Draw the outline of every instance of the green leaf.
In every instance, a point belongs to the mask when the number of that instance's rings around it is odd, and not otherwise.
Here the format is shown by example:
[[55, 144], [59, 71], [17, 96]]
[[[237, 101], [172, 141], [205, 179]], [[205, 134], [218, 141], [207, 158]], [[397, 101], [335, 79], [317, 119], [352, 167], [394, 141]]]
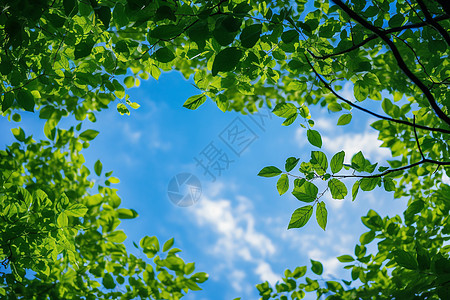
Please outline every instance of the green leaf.
[[374, 189], [380, 181], [380, 178], [378, 177], [371, 177], [367, 178], [362, 178], [360, 181], [360, 188], [364, 191], [370, 191]]
[[311, 153], [311, 157], [310, 162], [313, 166], [314, 170], [316, 171], [318, 175], [322, 175], [326, 173], [328, 167], [328, 163], [326, 155], [323, 152], [319, 151], [312, 151]]
[[287, 117], [285, 121], [283, 121], [282, 125], [284, 126], [288, 126], [292, 124], [296, 119], [298, 115], [299, 114], [295, 113], [291, 115], [292, 116]]
[[299, 38], [299, 33], [295, 30], [291, 29], [293, 30], [289, 30], [282, 33], [281, 38], [282, 41], [287, 44], [294, 42], [298, 42]]
[[129, 115], [130, 115], [130, 111], [129, 110], [125, 105], [126, 104], [120, 103], [118, 103], [117, 106], [117, 111], [122, 115], [126, 114]]
[[340, 104], [336, 102], [333, 102], [328, 104], [328, 109], [333, 112], [338, 112], [342, 110], [342, 108], [341, 104]]
[[252, 24], [254, 25], [247, 26], [243, 29], [241, 34], [240, 37], [241, 45], [246, 48], [253, 48], [256, 44], [260, 38], [260, 37], [262, 30], [262, 25], [260, 24]]
[[280, 195], [284, 194], [288, 189], [289, 187], [289, 180], [287, 175], [286, 174], [282, 174], [278, 180], [277, 183], [277, 189]]
[[405, 250], [397, 250], [393, 252], [397, 264], [407, 269], [414, 270], [418, 269], [418, 264], [416, 259], [412, 253], [404, 251]]
[[184, 31], [183, 27], [172, 24], [167, 24], [169, 25], [160, 25], [156, 27], [150, 33], [150, 37], [157, 39], [164, 40], [168, 41], [178, 36]]
[[360, 151], [357, 153], [352, 157], [351, 164], [354, 169], [361, 172], [363, 171], [365, 167], [366, 161], [361, 151]]
[[193, 110], [195, 110], [206, 101], [206, 96], [203, 94], [199, 94], [201, 95], [197, 95], [189, 97], [183, 105], [183, 107]]
[[341, 255], [343, 256], [338, 256], [337, 259], [341, 262], [345, 263], [346, 262], [353, 262], [355, 259], [350, 255]]
[[80, 59], [90, 55], [93, 47], [95, 43], [92, 39], [86, 39], [75, 45], [75, 52], [74, 50], [75, 59]]
[[352, 188], [352, 201], [354, 201], [355, 200], [359, 189], [360, 183], [359, 179], [358, 181], [355, 182]]
[[368, 244], [374, 240], [375, 236], [375, 232], [374, 231], [370, 231], [365, 233], [360, 236], [360, 241], [361, 245], [365, 245]]
[[235, 68], [239, 62], [242, 56], [242, 51], [239, 49], [235, 47], [230, 47], [222, 50], [217, 54], [214, 60], [212, 67], [212, 75], [215, 76], [220, 72], [228, 72], [234, 70]]
[[264, 167], [258, 174], [258, 176], [265, 177], [273, 177], [278, 175], [282, 173], [282, 171], [276, 167], [274, 166], [267, 166], [269, 167]]
[[339, 117], [337, 125], [344, 125], [349, 124], [352, 119], [352, 114], [344, 114]]
[[337, 173], [338, 172], [343, 168], [343, 164], [345, 156], [345, 152], [344, 151], [340, 151], [333, 156], [330, 162], [330, 167], [333, 174]]
[[94, 170], [98, 177], [99, 175], [100, 177], [102, 170], [102, 162], [101, 164], [100, 160], [97, 160], [95, 164], [94, 165]]
[[17, 92], [16, 97], [16, 99], [20, 107], [30, 112], [34, 112], [34, 110], [35, 102], [34, 97], [31, 92], [22, 88]]
[[14, 101], [14, 94], [11, 92], [7, 92], [9, 93], [4, 94], [2, 104], [1, 102], [2, 107], [2, 111], [4, 112], [8, 110], [12, 105]]
[[121, 219], [133, 219], [137, 217], [138, 217], [138, 213], [133, 209], [131, 209], [119, 208], [118, 210], [117, 208], [118, 218]]
[[114, 289], [116, 287], [116, 283], [115, 283], [113, 278], [111, 274], [109, 273], [105, 273], [103, 277], [102, 282], [103, 286], [107, 289]]
[[322, 145], [322, 141], [321, 136], [319, 132], [315, 130], [308, 129], [307, 132], [307, 138], [310, 144], [319, 148], [321, 148]]
[[106, 28], [106, 29], [110, 27], [109, 26], [111, 18], [111, 10], [109, 7], [105, 6], [101, 6], [99, 7], [94, 9], [97, 16], [101, 21]]
[[172, 238], [170, 239], [164, 243], [163, 248], [163, 252], [165, 252], [169, 250], [171, 247], [172, 249], [172, 247], [174, 243], [174, 238]]
[[110, 182], [114, 184], [120, 183], [120, 180], [118, 178], [114, 177], [110, 177], [108, 178], [109, 182]]
[[175, 15], [173, 11], [170, 7], [166, 5], [162, 5], [156, 10], [155, 19], [156, 21], [165, 20], [170, 20], [175, 22], [177, 20]]
[[89, 141], [94, 139], [99, 133], [98, 131], [90, 129], [87, 130], [83, 132], [79, 135], [79, 138], [85, 141]]
[[125, 12], [125, 8], [121, 3], [117, 3], [113, 11], [113, 20], [117, 26], [119, 28], [124, 26], [128, 24], [129, 22], [128, 16]]
[[290, 172], [291, 170], [295, 168], [298, 163], [300, 159], [301, 158], [290, 157], [286, 160], [285, 167], [286, 172]]
[[168, 63], [175, 59], [175, 55], [174, 54], [169, 48], [165, 47], [158, 49], [153, 55], [154, 58], [158, 61], [164, 63]]
[[67, 207], [64, 212], [69, 216], [78, 217], [83, 217], [86, 213], [88, 209], [82, 204], [77, 203], [73, 203], [75, 204], [72, 204]]
[[62, 212], [58, 215], [57, 220], [57, 225], [60, 227], [58, 228], [63, 228], [68, 226], [68, 218], [66, 213], [64, 212]]
[[287, 118], [297, 113], [297, 108], [294, 104], [290, 103], [278, 103], [275, 107], [272, 112], [276, 115], [280, 117]]
[[299, 187], [295, 186], [294, 189], [292, 193], [299, 201], [308, 202], [312, 202], [316, 200], [318, 192], [318, 188], [315, 185], [308, 181], [306, 181]]
[[311, 260], [312, 265], [311, 269], [315, 274], [320, 275], [323, 273], [323, 267], [322, 263], [321, 263], [318, 261], [312, 260], [311, 258], [310, 262]]
[[331, 194], [333, 199], [344, 199], [348, 192], [346, 187], [344, 183], [339, 180], [335, 178], [332, 178], [332, 179], [328, 181], [328, 186], [330, 189]]
[[115, 231], [111, 233], [107, 236], [107, 240], [114, 243], [123, 243], [127, 237], [125, 233], [124, 232], [120, 230], [121, 231]]
[[310, 218], [311, 218], [313, 210], [313, 206], [312, 205], [309, 205], [302, 207], [295, 210], [292, 215], [288, 227], [288, 229], [295, 228], [300, 228], [306, 225]]
[[324, 230], [326, 229], [327, 221], [327, 211], [324, 201], [323, 203], [322, 201], [317, 204], [316, 213], [316, 219], [318, 223], [319, 226]]
[[76, 0], [63, 0], [63, 4], [65, 15], [71, 17], [78, 13], [78, 1]]

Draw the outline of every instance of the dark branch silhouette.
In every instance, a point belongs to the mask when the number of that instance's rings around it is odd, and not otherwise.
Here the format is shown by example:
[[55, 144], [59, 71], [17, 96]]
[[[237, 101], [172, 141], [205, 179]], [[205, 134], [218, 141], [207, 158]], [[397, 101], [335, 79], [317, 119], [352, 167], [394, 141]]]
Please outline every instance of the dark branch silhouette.
[[305, 56], [308, 62], [314, 72], [318, 78], [325, 86], [328, 90], [338, 98], [353, 107], [369, 114], [378, 118], [396, 123], [418, 128], [430, 131], [439, 132], [449, 134], [450, 130], [439, 128], [434, 128], [422, 125], [415, 124], [408, 121], [396, 119], [378, 114], [362, 107], [354, 103], [338, 94], [322, 77], [317, 71], [312, 64], [306, 55]]
[[371, 24], [355, 12], [340, 0], [333, 0], [339, 7], [353, 19], [364, 27], [373, 32], [377, 35], [388, 45], [392, 52], [396, 60], [399, 67], [413, 83], [417, 85], [424, 94], [434, 111], [441, 120], [450, 125], [450, 117], [445, 114], [438, 105], [434, 97], [431, 92], [421, 80], [408, 68], [399, 51], [393, 42], [387, 37], [387, 33]]

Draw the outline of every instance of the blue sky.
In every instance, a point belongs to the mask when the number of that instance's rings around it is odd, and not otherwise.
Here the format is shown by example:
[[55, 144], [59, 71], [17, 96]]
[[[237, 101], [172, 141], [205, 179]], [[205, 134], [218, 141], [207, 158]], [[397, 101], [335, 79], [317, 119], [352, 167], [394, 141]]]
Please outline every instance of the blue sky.
[[[139, 103], [141, 107], [131, 112], [131, 116], [121, 116], [113, 107], [97, 114], [97, 123], [84, 122], [83, 129], [96, 129], [101, 132], [84, 153], [87, 166], [91, 168], [97, 159], [101, 159], [105, 171], [114, 170], [114, 175], [122, 181], [115, 185], [122, 199], [122, 207], [133, 208], [140, 214], [137, 219], [124, 221], [120, 226], [128, 236], [126, 243], [133, 252], [132, 241], [138, 242], [145, 235], [156, 235], [162, 243], [171, 237], [175, 237], [175, 246], [183, 250], [179, 255], [187, 262], [196, 262], [196, 270], [210, 273], [210, 279], [202, 285], [204, 291], [188, 293], [185, 299], [258, 299], [258, 294], [255, 285], [265, 280], [275, 283], [287, 268], [310, 264], [309, 259], [321, 260], [324, 265], [323, 279], [349, 279], [350, 275], [334, 257], [345, 254], [353, 254], [354, 246], [365, 229], [359, 218], [371, 208], [383, 215], [401, 214], [406, 201], [393, 199], [393, 194], [384, 192], [379, 188], [372, 192], [360, 193], [354, 203], [349, 199], [333, 201], [327, 193], [324, 198], [329, 212], [327, 230], [323, 232], [313, 218], [305, 228], [286, 230], [292, 212], [303, 204], [289, 193], [279, 197], [276, 187], [276, 178], [263, 178], [255, 175], [264, 167], [271, 165], [283, 168], [285, 159], [291, 156], [309, 160], [311, 150], [318, 150], [307, 142], [305, 129], [301, 128], [298, 121], [288, 127], [280, 126], [283, 120], [272, 114], [263, 126], [258, 126], [250, 117], [231, 112], [223, 113], [209, 100], [195, 112], [181, 107], [187, 98], [199, 92], [175, 70], [161, 75], [159, 80], [141, 81], [141, 87], [130, 89], [131, 100]], [[379, 149], [376, 132], [368, 126], [374, 120], [361, 112], [354, 112], [352, 124], [342, 127], [335, 126], [341, 113], [330, 113], [325, 109], [311, 108], [316, 130], [321, 132], [323, 139], [323, 150], [329, 158], [338, 151], [345, 150], [347, 163], [353, 154], [361, 150], [370, 161], [382, 161], [390, 157], [388, 149]], [[178, 207], [169, 200], [167, 193], [168, 184], [173, 176], [186, 172], [193, 174], [200, 180], [202, 187], [201, 197], [195, 205], [188, 207]], [[194, 161], [212, 145], [227, 156], [230, 162], [228, 168], [218, 173], [214, 182]], [[238, 156], [222, 140], [224, 130], [236, 123], [243, 124], [253, 132], [254, 141]], [[24, 113], [21, 125], [27, 133], [39, 138], [43, 137], [43, 123], [36, 114]], [[0, 144], [7, 145], [14, 141], [10, 129], [19, 126], [15, 123], [0, 119], [0, 127], [3, 133], [0, 137]], [[345, 97], [352, 98], [351, 86], [347, 85], [342, 92]]]

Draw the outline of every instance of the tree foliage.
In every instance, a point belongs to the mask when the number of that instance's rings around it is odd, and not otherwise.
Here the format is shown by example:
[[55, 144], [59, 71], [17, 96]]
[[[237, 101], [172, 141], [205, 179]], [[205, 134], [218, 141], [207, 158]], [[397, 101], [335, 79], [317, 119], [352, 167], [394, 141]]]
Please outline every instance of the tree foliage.
[[[320, 228], [326, 229], [328, 215], [323, 194], [328, 193], [337, 201], [381, 187], [409, 201], [403, 216], [381, 217], [372, 209], [361, 219], [369, 231], [363, 234], [352, 255], [344, 254], [338, 258], [351, 272], [351, 281], [321, 281], [306, 277], [306, 266], [286, 271], [284, 279], [272, 288], [267, 282], [257, 286], [262, 298], [300, 299], [307, 291], [336, 298], [448, 298], [450, 269], [447, 241], [449, 236], [450, 187], [441, 181], [448, 169], [450, 121], [449, 83], [450, 7], [445, 0], [305, 1], [247, 1], [207, 0], [191, 2], [147, 0], [48, 0], [32, 1], [7, 0], [0, 4], [0, 37], [1, 109], [3, 116], [19, 122], [21, 111], [33, 112], [46, 121], [44, 128], [46, 140], [36, 141], [19, 127], [12, 132], [17, 141], [1, 152], [1, 259], [11, 272], [1, 274], [1, 294], [21, 298], [76, 298], [139, 297], [177, 299], [206, 279], [204, 272], [191, 275], [194, 264], [186, 264], [176, 255], [177, 249], [166, 246], [161, 255], [156, 237], [144, 237], [138, 247], [154, 262], [145, 261], [127, 253], [122, 243], [127, 235], [116, 229], [121, 220], [137, 217], [136, 211], [120, 208], [120, 199], [110, 185], [118, 181], [110, 172], [104, 175], [104, 183], [96, 186], [98, 193], [91, 193], [93, 186], [81, 152], [99, 132], [81, 129], [87, 119], [95, 123], [99, 111], [114, 105], [122, 115], [140, 106], [125, 91], [150, 77], [158, 79], [161, 72], [175, 69], [194, 82], [200, 93], [187, 99], [184, 107], [195, 110], [209, 98], [221, 109], [252, 113], [264, 105], [271, 107], [284, 126], [303, 126], [308, 141], [314, 149], [306, 162], [294, 157], [287, 158], [284, 168], [273, 166], [263, 168], [258, 175], [265, 177], [278, 177], [276, 187], [281, 196], [289, 191], [303, 204], [293, 212], [288, 228], [302, 228], [314, 214]], [[367, 114], [379, 119], [371, 125], [393, 157], [385, 166], [369, 161], [361, 151], [347, 161], [342, 150], [330, 158], [322, 151], [323, 141], [308, 107], [318, 105], [340, 115], [337, 125], [351, 124], [353, 114]], [[68, 129], [60, 128], [60, 119], [72, 115], [80, 123]], [[354, 100], [346, 98], [341, 91], [347, 81], [352, 84]], [[312, 261], [311, 271], [319, 277], [324, 270], [320, 262]], [[366, 245], [377, 242], [378, 253], [367, 253]], [[93, 169], [101, 177], [102, 166], [99, 161]], [[381, 109], [367, 109], [371, 101]], [[116, 285], [127, 291], [115, 291]], [[33, 271], [32, 279], [24, 275]], [[289, 177], [295, 178], [291, 187]]]

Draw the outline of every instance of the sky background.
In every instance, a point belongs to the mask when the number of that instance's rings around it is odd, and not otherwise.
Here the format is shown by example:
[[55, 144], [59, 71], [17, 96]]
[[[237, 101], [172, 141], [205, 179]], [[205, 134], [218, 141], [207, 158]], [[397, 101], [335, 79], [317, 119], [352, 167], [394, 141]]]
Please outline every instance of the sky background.
[[[276, 187], [277, 178], [265, 178], [256, 176], [263, 167], [272, 165], [283, 169], [286, 158], [293, 156], [309, 161], [311, 150], [319, 150], [307, 142], [305, 129], [299, 127], [299, 119], [288, 128], [281, 125], [283, 120], [263, 109], [265, 124], [257, 124], [251, 117], [232, 112], [222, 113], [210, 99], [195, 112], [182, 107], [187, 98], [200, 93], [176, 71], [161, 74], [160, 80], [141, 81], [141, 87], [128, 90], [132, 100], [139, 103], [141, 108], [131, 111], [131, 116], [121, 116], [112, 104], [110, 109], [96, 114], [98, 122], [94, 123], [84, 120], [83, 129], [95, 129], [101, 132], [84, 152], [87, 166], [92, 170], [96, 160], [101, 159], [104, 171], [114, 170], [113, 176], [120, 178], [121, 182], [115, 185], [122, 200], [122, 207], [138, 210], [139, 218], [132, 220], [124, 220], [120, 226], [128, 236], [126, 243], [130, 252], [136, 251], [131, 245], [145, 236], [157, 236], [161, 244], [174, 236], [176, 247], [184, 250], [179, 255], [187, 262], [196, 262], [196, 270], [210, 273], [210, 279], [202, 285], [203, 291], [189, 293], [184, 299], [259, 299], [255, 285], [266, 280], [273, 283], [280, 279], [285, 269], [304, 265], [311, 266], [310, 259], [319, 260], [324, 264], [324, 275], [318, 276], [308, 273], [311, 278], [333, 279], [340, 278], [348, 280], [351, 275], [335, 257], [345, 254], [352, 254], [361, 234], [367, 230], [359, 220], [370, 208], [376, 210], [381, 216], [401, 214], [406, 204], [404, 200], [393, 200], [393, 194], [378, 188], [371, 192], [360, 192], [355, 202], [351, 202], [351, 196], [343, 200], [332, 200], [328, 192], [323, 198], [328, 209], [328, 224], [325, 232], [320, 228], [313, 217], [304, 228], [286, 230], [293, 211], [304, 204], [289, 193], [279, 197]], [[330, 160], [334, 153], [344, 149], [347, 163], [352, 155], [362, 150], [366, 158], [374, 162], [390, 159], [390, 151], [379, 147], [376, 131], [368, 125], [375, 120], [362, 112], [354, 111], [352, 122], [346, 126], [335, 126], [341, 113], [331, 113], [324, 109], [310, 107], [315, 124], [314, 129], [319, 130], [323, 139], [322, 149]], [[175, 206], [167, 196], [168, 183], [176, 174], [188, 172], [194, 175], [201, 181], [202, 193], [197, 203], [189, 207]], [[222, 140], [224, 130], [236, 122], [246, 125], [253, 133], [254, 141], [238, 156]], [[230, 162], [227, 169], [216, 175], [215, 182], [196, 162], [211, 145], [227, 156]], [[38, 115], [24, 112], [20, 125], [27, 134], [33, 134], [35, 138], [44, 138], [42, 120], [38, 120]], [[10, 129], [20, 126], [3, 118], [0, 121], [0, 145], [5, 146], [12, 143], [14, 139]], [[352, 100], [351, 85], [346, 85], [341, 94]], [[365, 103], [366, 107], [377, 109], [380, 103]], [[71, 121], [66, 119], [62, 124], [67, 127]], [[348, 179], [347, 186], [351, 190], [352, 181]]]

